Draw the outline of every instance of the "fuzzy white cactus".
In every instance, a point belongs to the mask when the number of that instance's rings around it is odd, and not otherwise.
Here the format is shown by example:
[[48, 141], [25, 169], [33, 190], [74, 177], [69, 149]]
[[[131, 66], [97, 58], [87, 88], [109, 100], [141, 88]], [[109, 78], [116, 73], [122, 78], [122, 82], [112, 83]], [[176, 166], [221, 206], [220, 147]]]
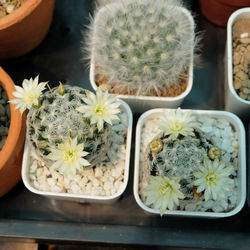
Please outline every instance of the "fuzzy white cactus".
[[100, 78], [105, 79], [105, 86], [110, 92], [121, 93], [129, 93], [141, 95], [163, 95], [170, 87], [179, 88], [187, 77], [187, 73], [193, 50], [195, 44], [194, 23], [189, 20], [181, 7], [180, 1], [164, 0], [130, 0], [124, 1], [120, 0], [116, 0], [100, 9], [99, 15], [95, 17], [91, 26], [90, 30], [87, 50], [89, 54], [93, 53], [92, 59], [95, 64], [95, 75]]

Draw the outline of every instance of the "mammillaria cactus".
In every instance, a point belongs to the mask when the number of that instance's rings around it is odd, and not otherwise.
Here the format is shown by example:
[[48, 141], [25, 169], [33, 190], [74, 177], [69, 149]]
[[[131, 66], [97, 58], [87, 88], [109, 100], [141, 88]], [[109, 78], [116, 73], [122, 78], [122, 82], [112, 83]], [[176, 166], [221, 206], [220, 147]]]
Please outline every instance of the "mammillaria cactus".
[[27, 120], [27, 134], [29, 143], [31, 147], [41, 159], [45, 160], [51, 167], [66, 175], [70, 173], [75, 174], [77, 169], [80, 171], [84, 166], [92, 167], [104, 160], [110, 145], [112, 136], [111, 131], [112, 120], [119, 119], [117, 115], [120, 111], [118, 107], [121, 103], [115, 102], [115, 97], [103, 92], [98, 89], [96, 95], [79, 87], [65, 86], [61, 85], [57, 88], [52, 89], [48, 86], [50, 91], [42, 93], [48, 83], [42, 83], [38, 84], [38, 78], [23, 81], [23, 88], [16, 86], [15, 99], [10, 102], [17, 104], [16, 108], [19, 108], [21, 113], [27, 108], [29, 109]]
[[95, 72], [97, 84], [101, 85], [111, 93], [168, 96], [176, 96], [185, 91], [188, 68], [192, 55], [195, 42], [193, 21], [187, 20], [187, 16], [184, 12], [179, 1], [161, 0], [152, 1], [150, 0], [130, 0], [126, 1], [115, 1], [109, 5], [105, 6], [106, 10], [100, 12], [99, 16], [94, 19], [93, 26], [89, 38], [89, 53], [93, 52], [92, 59], [95, 63]]
[[106, 154], [111, 142], [111, 125], [105, 123], [103, 128], [100, 132], [98, 129], [97, 124], [91, 124], [89, 119], [84, 117], [77, 109], [82, 105], [85, 104], [84, 100], [86, 97], [85, 90], [78, 87], [65, 86], [65, 92], [62, 96], [56, 89], [52, 89], [53, 93], [49, 91], [45, 92], [40, 98], [41, 106], [39, 109], [33, 108], [31, 109], [27, 118], [27, 133], [30, 143], [35, 149], [38, 154], [42, 156], [46, 156], [51, 152], [51, 148], [56, 148], [57, 145], [66, 141], [69, 137], [72, 139], [76, 137], [78, 138], [78, 143], [84, 143], [84, 150], [90, 153], [85, 158], [93, 165], [100, 161]]
[[146, 150], [146, 161], [148, 173], [147, 184], [144, 188], [143, 192], [145, 204], [160, 211], [161, 215], [168, 209], [173, 210], [181, 207], [187, 209], [190, 204], [194, 204], [203, 201], [215, 204], [219, 199], [226, 204], [230, 198], [234, 185], [234, 170], [233, 163], [230, 159], [226, 160], [221, 156], [224, 154], [223, 150], [215, 146], [210, 136], [197, 127], [202, 125], [197, 121], [195, 116], [191, 116], [190, 112], [183, 112], [179, 109], [166, 111], [162, 116], [158, 126], [161, 132], [148, 143]]
[[[203, 161], [204, 157], [212, 146], [211, 142], [207, 139], [203, 132], [198, 129], [194, 129], [194, 136], [187, 136], [173, 140], [167, 136], [161, 135], [154, 139], [150, 144], [148, 148], [148, 163], [150, 166], [152, 175], [165, 175], [170, 176], [181, 177], [182, 181], [188, 182], [192, 181], [193, 177], [193, 172], [197, 170], [199, 166]], [[156, 151], [154, 150], [157, 143], [162, 145], [161, 150], [160, 148]]]

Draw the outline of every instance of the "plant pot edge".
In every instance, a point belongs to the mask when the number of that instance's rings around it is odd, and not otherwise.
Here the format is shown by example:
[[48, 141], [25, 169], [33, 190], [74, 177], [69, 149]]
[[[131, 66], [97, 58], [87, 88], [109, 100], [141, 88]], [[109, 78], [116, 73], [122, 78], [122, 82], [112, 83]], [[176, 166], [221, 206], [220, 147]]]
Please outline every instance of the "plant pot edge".
[[245, 7], [246, 7], [250, 4], [245, 3], [248, 1], [242, 1], [238, 2], [235, 0], [199, 0], [200, 10], [202, 14], [206, 17], [206, 19], [215, 24], [226, 28], [228, 20], [230, 16], [230, 15], [238, 9]]
[[55, 0], [27, 0], [23, 5], [12, 13], [4, 17], [0, 18], [0, 59], [16, 58], [25, 54], [36, 48], [44, 39], [48, 32], [52, 22]]
[[[211, 110], [192, 110], [194, 115], [211, 115], [214, 117], [221, 117], [219, 116], [227, 117], [234, 127], [236, 126], [239, 133], [238, 139], [240, 144], [239, 156], [239, 167], [241, 170], [239, 174], [239, 178], [241, 178], [240, 192], [240, 199], [238, 205], [232, 210], [228, 212], [215, 212], [187, 211], [175, 210], [171, 211], [167, 210], [163, 215], [174, 216], [190, 217], [205, 218], [220, 218], [229, 217], [234, 215], [238, 213], [243, 207], [245, 203], [246, 199], [246, 142], [245, 129], [243, 124], [241, 120], [237, 116], [230, 112], [225, 111]], [[133, 191], [135, 199], [138, 205], [147, 213], [152, 214], [159, 215], [160, 213], [153, 209], [148, 207], [144, 204], [140, 198], [138, 190], [139, 188], [139, 178], [140, 156], [140, 145], [141, 129], [144, 121], [153, 116], [161, 114], [165, 109], [152, 109], [142, 114], [138, 120], [136, 128], [135, 156], [134, 173], [134, 180]], [[186, 112], [190, 110], [183, 109], [182, 111]]]
[[[15, 105], [11, 104], [10, 103], [11, 119], [8, 136], [2, 149], [0, 152], [1, 163], [0, 164], [0, 177], [4, 179], [0, 186], [1, 187], [0, 192], [0, 196], [4, 195], [20, 181], [21, 177], [21, 165], [24, 143], [25, 137], [26, 123], [25, 125], [26, 116], [25, 114], [21, 115], [19, 111], [15, 109]], [[3, 84], [2, 86], [7, 95], [9, 100], [15, 97], [11, 94], [15, 91], [14, 83], [8, 74], [4, 71], [2, 67], [0, 67], [0, 80]]]
[[5, 29], [14, 24], [17, 22], [19, 22], [32, 12], [43, 0], [26, 0], [19, 8], [10, 14], [0, 18], [0, 30]]
[[247, 118], [248, 120], [247, 114], [250, 110], [250, 101], [245, 100], [243, 99], [239, 96], [234, 88], [233, 81], [233, 47], [232, 28], [235, 21], [242, 18], [248, 16], [246, 17], [250, 18], [250, 7], [248, 8], [243, 8], [236, 11], [230, 16], [227, 25], [227, 39], [226, 43], [225, 66], [225, 101], [225, 109], [236, 114], [242, 118]]

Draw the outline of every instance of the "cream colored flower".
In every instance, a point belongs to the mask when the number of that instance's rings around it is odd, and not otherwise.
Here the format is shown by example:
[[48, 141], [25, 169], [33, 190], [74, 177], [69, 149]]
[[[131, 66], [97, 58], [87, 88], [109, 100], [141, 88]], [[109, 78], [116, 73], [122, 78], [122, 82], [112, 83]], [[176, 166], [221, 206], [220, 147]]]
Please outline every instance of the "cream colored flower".
[[164, 132], [164, 135], [170, 135], [171, 139], [175, 139], [180, 135], [186, 136], [189, 135], [194, 136], [193, 129], [199, 125], [199, 123], [197, 122], [195, 117], [191, 115], [191, 111], [189, 112], [184, 112], [179, 108], [177, 109], [169, 110], [164, 112], [164, 116], [161, 119], [159, 124], [159, 128]]
[[84, 166], [89, 166], [90, 164], [87, 160], [83, 158], [85, 156], [89, 154], [88, 152], [84, 151], [84, 144], [77, 144], [77, 137], [73, 138], [75, 139], [68, 138], [65, 143], [58, 144], [58, 148], [54, 149], [52, 147], [51, 152], [48, 156], [50, 160], [54, 161], [53, 165], [50, 167], [53, 169], [58, 169], [61, 174], [67, 175], [71, 173], [72, 175], [76, 174], [76, 169], [80, 170]]
[[174, 208], [174, 204], [179, 205], [179, 199], [181, 199], [185, 198], [184, 194], [180, 191], [180, 184], [179, 184], [177, 179], [176, 178], [170, 179], [168, 177], [164, 176], [150, 176], [149, 183], [149, 184], [146, 188], [146, 195], [147, 197], [145, 203], [148, 206], [152, 206], [154, 209], [159, 210], [161, 215], [163, 215], [166, 209], [173, 210]]
[[16, 105], [15, 109], [19, 109], [21, 114], [27, 109], [29, 109], [33, 106], [38, 106], [39, 102], [39, 98], [45, 88], [46, 83], [48, 82], [43, 82], [39, 83], [39, 76], [38, 76], [33, 80], [32, 78], [23, 80], [22, 87], [18, 86], [15, 86], [16, 92], [13, 93], [14, 97], [16, 97], [17, 98], [11, 100], [10, 103], [15, 104], [17, 104]]
[[98, 130], [102, 130], [104, 123], [105, 122], [106, 122], [112, 125], [112, 120], [116, 119], [120, 119], [119, 118], [116, 114], [120, 112], [119, 108], [120, 104], [119, 102], [115, 102], [116, 98], [114, 95], [109, 95], [108, 92], [102, 92], [100, 88], [98, 88], [95, 96], [91, 91], [86, 91], [87, 98], [82, 99], [86, 104], [87, 105], [80, 106], [77, 110], [82, 113], [83, 113], [84, 117], [90, 118], [91, 125], [92, 124], [97, 124]]
[[209, 200], [212, 195], [213, 200], [217, 200], [217, 198], [225, 198], [225, 194], [224, 191], [228, 191], [232, 190], [234, 183], [233, 178], [232, 180], [229, 176], [231, 175], [233, 167], [231, 166], [225, 166], [225, 163], [216, 159], [214, 161], [210, 161], [207, 157], [204, 160], [204, 166], [200, 166], [199, 171], [194, 173], [194, 176], [198, 179], [193, 182], [193, 185], [197, 186], [197, 193], [199, 193], [205, 190], [204, 194], [205, 198], [205, 201]]

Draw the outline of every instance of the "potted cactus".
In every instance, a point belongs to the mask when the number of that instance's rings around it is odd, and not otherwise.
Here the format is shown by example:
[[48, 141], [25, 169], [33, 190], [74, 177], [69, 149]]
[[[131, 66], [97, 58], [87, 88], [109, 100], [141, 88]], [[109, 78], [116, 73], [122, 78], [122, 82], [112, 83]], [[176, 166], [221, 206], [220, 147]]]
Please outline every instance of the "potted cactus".
[[244, 8], [235, 12], [230, 16], [227, 27], [227, 41], [226, 60], [225, 62], [226, 66], [225, 89], [225, 103], [226, 109], [238, 115], [242, 118], [249, 119], [248, 114], [250, 110], [250, 76], [249, 72], [250, 58], [250, 27], [249, 29], [250, 21], [250, 8]]
[[140, 112], [149, 108], [156, 107], [177, 107], [183, 99], [190, 91], [192, 86], [193, 62], [193, 55], [195, 42], [194, 23], [193, 19], [188, 10], [182, 7], [179, 2], [162, 0], [152, 1], [147, 0], [139, 1], [133, 1], [115, 1], [99, 9], [94, 17], [90, 30], [87, 49], [90, 60], [90, 79], [94, 90], [99, 86], [110, 93], [116, 94], [130, 104], [134, 112]]
[[143, 114], [140, 118], [138, 122], [136, 134], [136, 151], [134, 185], [134, 194], [137, 202], [146, 212], [157, 214], [193, 216], [202, 217], [224, 217], [233, 215], [240, 211], [244, 204], [246, 196], [245, 139], [244, 127], [240, 119], [231, 113], [223, 111], [197, 111], [193, 114], [187, 110], [153, 109]]
[[[123, 102], [98, 89], [96, 95], [79, 87], [64, 86], [60, 83], [58, 88], [51, 89], [46, 81], [39, 83], [37, 78], [23, 81], [23, 88], [18, 88], [14, 94], [16, 98], [11, 101], [22, 113], [27, 107], [29, 111], [27, 118], [27, 141], [24, 154], [22, 173], [24, 184], [33, 192], [49, 196], [81, 201], [109, 201], [117, 199], [122, 193], [127, 185], [132, 121], [132, 116], [129, 107]], [[42, 93], [47, 85], [50, 90]]]

